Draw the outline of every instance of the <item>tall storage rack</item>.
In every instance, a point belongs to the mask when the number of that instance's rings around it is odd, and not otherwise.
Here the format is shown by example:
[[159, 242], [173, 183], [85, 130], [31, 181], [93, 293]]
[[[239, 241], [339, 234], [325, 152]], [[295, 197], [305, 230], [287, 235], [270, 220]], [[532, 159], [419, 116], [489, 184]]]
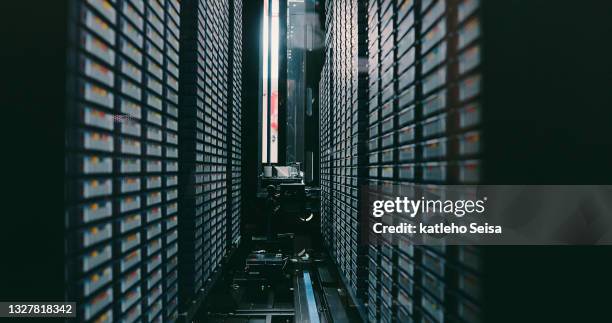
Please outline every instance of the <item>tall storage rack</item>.
[[[228, 123], [229, 113], [228, 108], [229, 104], [228, 95], [229, 83], [229, 53], [228, 49], [229, 39], [229, 1], [206, 1], [207, 22], [206, 39], [206, 55], [207, 73], [205, 81], [210, 86], [205, 89], [205, 93], [211, 95], [210, 118], [205, 118], [205, 130], [210, 137], [210, 142], [206, 142], [207, 137], [205, 134], [205, 151], [212, 155], [210, 159], [210, 182], [203, 188], [206, 193], [205, 205], [210, 205], [210, 210], [205, 210], [205, 228], [209, 227], [210, 234], [206, 233], [208, 244], [203, 255], [210, 260], [210, 271], [216, 270], [227, 250], [228, 245], [226, 236], [227, 232], [228, 189], [227, 184], [228, 143], [229, 133]], [[205, 106], [208, 101], [205, 97]]]
[[[481, 134], [479, 128], [481, 113], [479, 101], [481, 88], [480, 61], [481, 57], [479, 7], [478, 0], [450, 1], [375, 0], [360, 4], [338, 1], [326, 3], [326, 58], [320, 85], [321, 117], [322, 232], [331, 254], [336, 260], [352, 292], [367, 299], [367, 317], [371, 322], [414, 321], [437, 322], [459, 318], [466, 322], [478, 322], [480, 315], [480, 257], [477, 248], [413, 246], [407, 239], [389, 236], [368, 237], [366, 264], [360, 265], [360, 227], [370, 227], [360, 222], [358, 200], [362, 188], [367, 185], [367, 192], [381, 192], [390, 196], [398, 195], [397, 186], [410, 187], [417, 182], [427, 187], [417, 194], [444, 198], [444, 184], [474, 184], [480, 181]], [[367, 61], [367, 79], [352, 76], [344, 64], [359, 57]], [[356, 80], [367, 84], [367, 95], [359, 95], [359, 86], [346, 86], [346, 80]], [[363, 295], [358, 289], [361, 279], [368, 282]], [[360, 267], [368, 268], [363, 278], [357, 274]], [[346, 8], [356, 9], [353, 17], [345, 12]], [[367, 43], [359, 47], [362, 38]]]
[[[323, 66], [319, 89], [320, 105], [320, 151], [321, 183], [321, 231], [326, 247], [327, 245], [333, 254], [335, 248], [333, 243], [335, 242], [330, 207], [331, 186], [330, 183], [330, 143], [331, 139], [330, 128], [330, 118], [331, 108], [330, 101], [331, 97], [330, 93], [329, 58], [326, 54], [325, 62]], [[326, 44], [328, 39], [326, 36]]]
[[[480, 133], [479, 129], [481, 77], [479, 73], [481, 47], [479, 41], [481, 29], [478, 13], [479, 0], [395, 1], [374, 1], [368, 4], [369, 54], [369, 123], [368, 138], [369, 190], [391, 197], [400, 195], [415, 198], [422, 196], [444, 199], [444, 184], [474, 184], [479, 182]], [[468, 247], [415, 246], [404, 236], [374, 236], [369, 245], [368, 320], [374, 322], [410, 321], [439, 322], [458, 319], [464, 322], [478, 322], [481, 316], [479, 307], [481, 283], [478, 249]], [[425, 185], [422, 190], [409, 190], [413, 182]]]
[[362, 142], [365, 135], [365, 116], [366, 74], [359, 71], [360, 57], [365, 55], [365, 21], [363, 11], [366, 7], [358, 1], [328, 1], [326, 5], [326, 60], [321, 81], [322, 105], [321, 123], [322, 139], [321, 147], [323, 200], [323, 232], [331, 254], [334, 258], [351, 293], [356, 296], [363, 296], [365, 289], [365, 250], [360, 242], [361, 236], [359, 213], [359, 186], [364, 178], [363, 161], [365, 157], [365, 147]]
[[[230, 27], [230, 15], [241, 9], [241, 5], [231, 13], [229, 1], [188, 0], [181, 2], [183, 23], [181, 43], [184, 49], [181, 56], [181, 153], [180, 157], [181, 165], [180, 177], [184, 184], [180, 187], [182, 199], [180, 203], [183, 220], [180, 224], [181, 235], [180, 284], [180, 310], [190, 312], [192, 304], [208, 293], [214, 278], [231, 243], [228, 236], [231, 231], [228, 215], [232, 215], [235, 222], [240, 216], [240, 209], [228, 205], [228, 181], [231, 185], [231, 166], [240, 156], [232, 157], [228, 138], [241, 135], [232, 133], [229, 112], [240, 112], [240, 105], [232, 105], [232, 111], [227, 108], [236, 95], [228, 96], [236, 91], [229, 84], [231, 74], [239, 73], [241, 65], [236, 63], [230, 71]], [[241, 52], [241, 42], [233, 45], [236, 53]], [[233, 143], [236, 150], [240, 148], [240, 139]], [[233, 199], [235, 205], [240, 203], [240, 195]], [[241, 22], [241, 15], [233, 18]]]
[[228, 168], [228, 187], [231, 187], [231, 197], [229, 235], [229, 243], [235, 245], [239, 243], [241, 236], [240, 230], [241, 226], [240, 218], [241, 216], [242, 174], [242, 165], [241, 161], [242, 157], [242, 144], [241, 140], [242, 132], [242, 38], [242, 0], [230, 1], [230, 10], [234, 12], [231, 16], [230, 46], [231, 50], [230, 55], [230, 87], [229, 98], [231, 105], [231, 133], [230, 152]]
[[147, 321], [172, 321], [177, 318], [178, 184], [178, 148], [179, 6], [178, 1], [74, 0], [69, 3], [70, 14], [69, 33], [69, 66], [66, 139], [67, 149], [66, 211], [67, 299], [78, 302], [77, 315], [83, 321], [112, 322], [121, 320], [131, 322], [141, 319]]
[[[610, 103], [609, 80], [602, 71], [610, 69], [609, 61], [590, 59], [594, 52], [602, 56], [610, 50], [599, 44], [604, 42], [610, 12], [601, 2], [584, 5], [537, 3], [528, 1], [430, 0], [369, 0], [366, 6], [368, 75], [366, 157], [363, 164], [368, 169], [359, 193], [380, 194], [382, 199], [397, 196], [446, 200], [446, 184], [533, 184], [566, 182], [583, 183], [601, 182], [603, 168], [585, 168], [577, 174], [567, 173], [562, 169], [573, 169], [578, 161], [603, 165], [611, 160], [609, 143], [597, 139], [607, 137], [605, 120], [609, 120], [610, 109], [601, 109]], [[508, 298], [502, 292], [482, 287], [488, 286], [482, 271], [483, 263], [500, 270], [506, 254], [505, 250], [458, 246], [416, 246], [404, 236], [377, 235], [369, 239], [367, 249], [367, 318], [373, 322], [426, 322], [499, 320], [496, 313], [486, 313], [482, 293], [489, 295], [487, 300]], [[335, 43], [335, 35], [341, 34], [337, 21], [342, 21], [344, 30], [350, 30], [337, 10], [344, 2], [327, 3], [326, 61], [320, 86], [321, 106], [323, 234], [334, 258], [346, 252], [343, 230], [342, 195], [336, 191], [345, 181], [342, 169], [345, 107], [343, 93], [350, 92], [337, 83], [343, 74], [341, 67], [350, 42]], [[588, 17], [559, 37], [552, 35], [563, 28], [572, 17]], [[589, 48], [567, 46], [567, 39], [579, 38], [589, 36]], [[572, 112], [574, 106], [580, 106], [580, 113], [559, 113], [559, 105]], [[559, 138], [564, 138], [571, 131], [573, 137], [559, 144]], [[410, 221], [394, 215], [394, 223]], [[584, 86], [574, 87], [575, 80], [586, 82]], [[566, 151], [581, 151], [578, 155], [569, 156]], [[350, 139], [361, 141], [358, 135]]]

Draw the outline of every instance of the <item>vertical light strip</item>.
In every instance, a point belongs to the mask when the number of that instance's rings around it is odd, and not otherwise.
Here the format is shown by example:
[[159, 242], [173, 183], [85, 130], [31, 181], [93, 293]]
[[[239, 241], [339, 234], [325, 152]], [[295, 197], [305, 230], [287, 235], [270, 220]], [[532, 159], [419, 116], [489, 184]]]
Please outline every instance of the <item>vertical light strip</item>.
[[320, 323], [320, 319], [319, 317], [318, 310], [314, 294], [313, 286], [312, 285], [312, 281], [308, 270], [303, 271], [303, 277], [305, 286], [306, 298], [308, 310], [309, 322], [314, 323]]
[[269, 36], [269, 5], [268, 0], [264, 0], [263, 8], [262, 49], [262, 62], [263, 66], [262, 73], [263, 77], [262, 82], [262, 125], [261, 123], [262, 129], [262, 163], [268, 163], [268, 99], [269, 101], [268, 92], [268, 77], [269, 73], [268, 68]]
[[279, 0], [272, 0], [271, 25], [271, 41], [270, 52], [271, 58], [270, 67], [271, 87], [270, 110], [270, 134], [271, 138], [270, 157], [270, 163], [278, 163], [278, 139], [279, 131], [278, 112], [279, 94], [278, 90], [279, 64], [279, 41], [280, 33], [279, 28], [280, 24], [279, 17], [280, 11]]

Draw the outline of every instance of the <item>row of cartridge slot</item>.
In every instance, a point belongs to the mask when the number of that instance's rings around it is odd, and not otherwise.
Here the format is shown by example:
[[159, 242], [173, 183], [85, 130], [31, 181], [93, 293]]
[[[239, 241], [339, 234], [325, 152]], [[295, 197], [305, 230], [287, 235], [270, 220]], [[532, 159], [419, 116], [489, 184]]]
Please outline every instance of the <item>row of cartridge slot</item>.
[[[480, 72], [481, 30], [478, 12], [480, 4], [478, 0], [370, 0], [368, 6], [368, 62], [369, 77], [368, 126], [368, 191], [373, 192], [394, 191], [377, 198], [395, 198], [398, 189], [403, 192], [410, 191], [400, 188], [416, 184], [429, 184], [429, 194], [442, 198], [445, 184], [476, 184], [480, 179], [481, 132], [479, 128], [481, 110], [479, 99], [482, 83]], [[481, 318], [480, 302], [481, 280], [480, 256], [477, 248], [415, 245], [403, 235], [372, 235], [369, 245], [368, 282], [368, 320], [372, 322], [441, 322], [457, 320], [464, 322], [479, 322]]]
[[66, 238], [68, 295], [78, 303], [77, 314], [82, 321], [110, 322], [119, 321], [132, 322], [140, 319], [149, 322], [173, 321], [177, 318], [178, 206], [178, 122], [180, 3], [176, 1], [83, 0], [72, 2], [70, 11], [71, 46], [68, 57], [70, 64], [67, 113], [67, 183]]

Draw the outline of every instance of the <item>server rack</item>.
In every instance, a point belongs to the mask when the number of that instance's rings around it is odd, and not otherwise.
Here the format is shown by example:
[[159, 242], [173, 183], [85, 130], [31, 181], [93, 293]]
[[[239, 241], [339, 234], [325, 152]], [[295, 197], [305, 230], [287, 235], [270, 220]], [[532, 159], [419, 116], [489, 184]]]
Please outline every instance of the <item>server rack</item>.
[[232, 245], [237, 245], [240, 241], [241, 235], [240, 231], [241, 225], [240, 219], [241, 215], [242, 177], [242, 150], [241, 133], [242, 123], [242, 14], [242, 0], [230, 1], [230, 9], [233, 13], [230, 22], [231, 27], [230, 32], [230, 73], [229, 78], [230, 90], [228, 95], [231, 106], [230, 122], [231, 132], [230, 134], [231, 140], [227, 142], [230, 144], [228, 163], [228, 187], [231, 187], [231, 203], [228, 229], [229, 237], [228, 242]]
[[[351, 22], [344, 20], [346, 2], [326, 3], [326, 61], [323, 71], [320, 89], [321, 100], [322, 228], [328, 246], [353, 292], [367, 300], [367, 319], [374, 322], [411, 321], [427, 321], [440, 322], [450, 317], [473, 321], [479, 317], [478, 300], [479, 281], [478, 250], [471, 248], [415, 247], [409, 241], [391, 236], [368, 237], [367, 262], [358, 265], [367, 269], [367, 277], [352, 276], [350, 260], [361, 259], [352, 251], [360, 247], [360, 233], [348, 229], [365, 226], [358, 217], [359, 207], [347, 207], [347, 192], [359, 197], [362, 183], [367, 185], [367, 191], [394, 196], [398, 184], [417, 183], [430, 184], [424, 193], [440, 197], [444, 194], [443, 183], [477, 183], [479, 166], [478, 94], [479, 84], [478, 68], [479, 62], [478, 26], [473, 17], [478, 11], [479, 1], [388, 1], [363, 2], [355, 17], [363, 20], [363, 32], [346, 41], [344, 30], [351, 32]], [[343, 85], [343, 80], [352, 80], [345, 70], [345, 62], [353, 60], [367, 55], [367, 79], [360, 80], [368, 87], [367, 95], [356, 96], [353, 109], [346, 107], [347, 96], [360, 88]], [[361, 39], [367, 40], [367, 52], [351, 51]], [[360, 279], [368, 282], [359, 293], [355, 287]], [[367, 122], [367, 130], [360, 126], [359, 119]], [[347, 141], [352, 143], [350, 153], [346, 153]], [[347, 172], [346, 165], [355, 167], [352, 172]], [[449, 114], [460, 118], [449, 120]], [[458, 107], [451, 111], [447, 107]]]
[[323, 234], [331, 254], [337, 264], [352, 295], [363, 297], [365, 290], [365, 250], [360, 242], [361, 232], [359, 213], [360, 203], [358, 191], [364, 177], [363, 160], [365, 156], [365, 147], [362, 142], [365, 135], [365, 125], [364, 100], [366, 93], [366, 75], [360, 72], [360, 56], [365, 56], [365, 22], [363, 13], [365, 6], [357, 1], [326, 1], [326, 59], [321, 79], [320, 91], [321, 95], [321, 134], [322, 224]]
[[[480, 3], [476, 0], [454, 1], [369, 1], [368, 12], [369, 68], [368, 137], [368, 190], [388, 198], [400, 195], [418, 199], [422, 195], [439, 199], [444, 199], [444, 184], [474, 184], [479, 182], [480, 150], [479, 111], [478, 96], [481, 84], [479, 71], [481, 46], [479, 40], [481, 30], [477, 15]], [[391, 235], [371, 236], [369, 252], [368, 320], [374, 322], [410, 321], [441, 322], [458, 319], [467, 322], [478, 322], [481, 316], [479, 305], [481, 284], [478, 249], [465, 247], [415, 246], [406, 238]], [[425, 189], [415, 190], [412, 183], [427, 185]]]
[[[610, 161], [610, 143], [596, 139], [606, 137], [603, 120], [609, 120], [610, 110], [600, 108], [612, 101], [608, 91], [603, 89], [611, 84], [601, 71], [609, 70], [611, 64], [590, 59], [591, 53], [610, 52], [598, 44], [603, 42], [607, 8], [595, 3], [578, 6], [572, 4], [522, 1], [436, 0], [373, 0], [367, 2], [368, 82], [367, 113], [367, 185], [358, 188], [370, 194], [379, 194], [381, 199], [397, 196], [415, 198], [446, 199], [445, 185], [458, 184], [533, 184], [566, 182], [585, 183], [601, 182], [602, 168], [583, 169], [578, 173], [568, 173], [563, 169], [575, 169], [578, 162], [603, 164]], [[367, 317], [372, 322], [452, 321], [471, 322], [501, 319], [485, 311], [483, 293], [489, 295], [487, 305], [495, 304], [493, 295], [505, 299], [499, 290], [486, 289], [483, 265], [508, 260], [502, 256], [511, 252], [475, 247], [456, 247], [416, 246], [402, 236], [379, 235], [368, 240]], [[335, 115], [344, 113], [335, 93], [344, 89], [329, 84], [336, 81], [333, 61], [344, 57], [334, 53], [345, 50], [326, 39], [327, 65], [332, 67], [332, 74], [324, 70], [321, 83], [321, 102], [334, 102], [327, 107], [322, 105], [321, 129], [324, 145], [342, 145], [331, 129], [343, 123]], [[329, 180], [322, 181], [325, 227], [329, 228], [334, 218], [340, 218], [334, 184], [342, 180], [342, 174], [335, 170], [335, 155], [326, 152], [334, 147], [322, 146], [322, 174], [328, 171]], [[570, 17], [593, 17], [566, 30], [576, 39], [588, 34], [594, 47], [568, 46], [567, 36], [552, 36], [563, 29]], [[325, 232], [332, 253], [342, 245], [342, 229], [337, 226]], [[340, 18], [330, 17], [328, 9], [328, 38], [335, 33], [333, 21]], [[565, 138], [569, 129], [576, 135], [560, 146], [559, 138]], [[581, 113], [570, 113], [569, 104], [581, 106]], [[581, 80], [589, 86], [575, 87], [575, 80]], [[393, 224], [406, 221], [395, 215]], [[565, 151], [580, 151], [578, 155], [569, 156]]]
[[181, 82], [182, 86], [181, 99], [182, 118], [181, 127], [181, 177], [186, 185], [181, 185], [182, 195], [181, 207], [185, 221], [181, 221], [181, 232], [185, 232], [181, 241], [181, 280], [180, 285], [181, 311], [189, 311], [192, 303], [198, 300], [207, 293], [212, 284], [213, 275], [218, 269], [228, 250], [227, 228], [228, 198], [227, 168], [229, 158], [228, 141], [230, 137], [228, 116], [229, 32], [229, 1], [182, 1], [183, 32], [181, 42], [185, 50], [181, 58], [182, 65]]
[[66, 243], [67, 263], [65, 272], [68, 285], [66, 298], [78, 302], [77, 315], [84, 321], [174, 321], [177, 316], [177, 233], [178, 137], [178, 70], [179, 6], [176, 1], [75, 0], [69, 2], [69, 67], [67, 107], [66, 154], [67, 173], [66, 178]]
[[335, 240], [333, 235], [332, 216], [330, 213], [330, 199], [331, 189], [329, 168], [330, 170], [329, 154], [331, 135], [329, 130], [330, 126], [330, 114], [332, 111], [330, 108], [330, 100], [331, 96], [329, 90], [330, 86], [329, 69], [329, 56], [326, 57], [322, 70], [322, 75], [320, 81], [319, 91], [320, 103], [320, 139], [321, 191], [321, 231], [324, 242], [332, 252], [336, 249], [332, 246]]

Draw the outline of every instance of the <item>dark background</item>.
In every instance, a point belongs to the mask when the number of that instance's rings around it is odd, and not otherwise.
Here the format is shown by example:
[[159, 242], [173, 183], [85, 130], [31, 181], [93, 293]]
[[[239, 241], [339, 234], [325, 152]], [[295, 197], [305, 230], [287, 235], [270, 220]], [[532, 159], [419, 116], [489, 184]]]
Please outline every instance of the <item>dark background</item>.
[[[534, 11], [516, 12], [516, 6], [527, 1], [504, 1], [494, 19], [503, 21], [496, 34], [508, 36], [512, 43], [501, 43], [501, 38], [487, 40], [497, 59], [486, 62], [486, 68], [499, 77], [486, 92], [505, 114], [501, 114], [490, 128], [505, 145], [491, 152], [499, 162], [487, 165], [492, 178], [508, 180], [496, 183], [579, 184], [611, 184], [612, 152], [600, 149], [610, 146], [612, 78], [612, 35], [609, 5], [599, 6], [605, 1], [528, 1]], [[2, 210], [0, 214], [0, 300], [31, 301], [55, 301], [63, 299], [64, 201], [64, 109], [67, 11], [64, 0], [48, 1], [0, 1], [1, 45], [0, 95], [2, 111], [2, 183], [6, 190], [2, 192]], [[489, 321], [500, 322], [548, 321], [559, 322], [609, 321], [609, 310], [612, 287], [612, 247], [576, 246], [572, 247], [485, 247], [486, 266], [484, 273], [488, 291], [492, 291], [484, 305]], [[244, 0], [243, 142], [244, 217], [255, 216], [257, 181], [257, 126], [260, 1]], [[536, 141], [517, 140], [514, 136], [527, 129], [516, 125], [539, 128], [538, 118], [516, 119], [521, 116], [550, 116], [555, 123], [541, 129]], [[503, 88], [517, 89], [517, 94], [502, 100]], [[522, 67], [515, 64], [517, 57], [533, 63]], [[542, 26], [537, 32], [521, 27], [533, 24]], [[548, 12], [544, 20], [536, 13]], [[545, 96], [539, 95], [539, 88], [547, 91]], [[583, 59], [585, 51], [593, 59]], [[537, 56], [534, 49], [544, 49]]]
[[2, 208], [0, 216], [0, 301], [61, 301], [64, 297], [63, 253], [64, 249], [64, 107], [67, 22], [67, 0], [45, 1], [0, 1], [0, 37], [1, 41], [0, 96], [2, 112], [2, 176]]

